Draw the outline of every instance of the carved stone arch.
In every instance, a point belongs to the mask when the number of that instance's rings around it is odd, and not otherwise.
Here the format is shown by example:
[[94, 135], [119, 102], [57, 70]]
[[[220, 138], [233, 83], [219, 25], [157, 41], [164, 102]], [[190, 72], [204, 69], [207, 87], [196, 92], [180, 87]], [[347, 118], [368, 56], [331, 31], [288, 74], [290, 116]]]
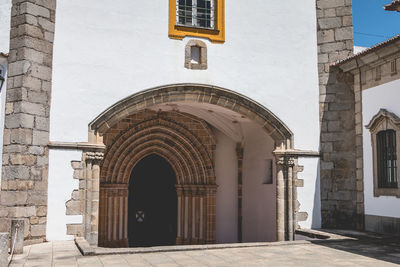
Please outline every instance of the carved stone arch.
[[[128, 212], [129, 179], [136, 164], [142, 159], [151, 154], [156, 154], [167, 160], [173, 169], [177, 179], [176, 187], [178, 199], [178, 225], [177, 244], [211, 243], [215, 241], [215, 230], [210, 228], [215, 220], [215, 178], [213, 162], [213, 150], [215, 146], [215, 140], [207, 123], [187, 114], [183, 115], [178, 113], [164, 113], [160, 114], [150, 111], [134, 114], [135, 118], [126, 124], [124, 130], [118, 124], [108, 132], [115, 130], [116, 134], [111, 138], [106, 139], [105, 143], [107, 147], [101, 167], [100, 186], [100, 210], [99, 233], [99, 245], [103, 246], [118, 247], [128, 246], [127, 216], [121, 215]], [[191, 211], [189, 218], [187, 212], [194, 208], [199, 209], [205, 209], [197, 213]], [[148, 116], [153, 113], [152, 118], [136, 119], [139, 115]], [[106, 138], [111, 133], [104, 133]], [[175, 121], [167, 116], [175, 117]], [[198, 229], [196, 233], [193, 229]], [[190, 205], [190, 208], [184, 206]]]
[[121, 120], [127, 116], [148, 108], [165, 103], [182, 102], [205, 103], [215, 105], [238, 113], [262, 126], [266, 133], [274, 139], [277, 147], [284, 149], [293, 149], [293, 134], [289, 128], [276, 116], [264, 106], [245, 96], [233, 91], [219, 87], [201, 84], [176, 84], [157, 87], [136, 93], [118, 102], [106, 110], [92, 121], [89, 125], [89, 129], [101, 136]]
[[[91, 140], [105, 143], [104, 159], [100, 165], [100, 195], [98, 231], [98, 242], [99, 246], [121, 247], [128, 246], [127, 223], [126, 214], [128, 210], [129, 178], [134, 167], [142, 158], [155, 153], [168, 161], [175, 172], [177, 180], [176, 189], [178, 197], [178, 225], [177, 244], [202, 244], [215, 242], [215, 229], [216, 181], [214, 171], [214, 152], [216, 144], [210, 125], [200, 117], [177, 111], [159, 111], [158, 105], [172, 105], [184, 102], [192, 104], [212, 105], [238, 115], [259, 125], [275, 142], [275, 148], [280, 152], [293, 149], [293, 134], [285, 124], [266, 108], [254, 101], [233, 91], [208, 85], [182, 84], [159, 87], [140, 92], [124, 99], [109, 108], [89, 124]], [[277, 187], [281, 193], [277, 198], [279, 211], [277, 217], [283, 217], [283, 204], [284, 199], [282, 186], [284, 172], [277, 169], [279, 179], [282, 180]], [[284, 228], [280, 222], [278, 232]]]

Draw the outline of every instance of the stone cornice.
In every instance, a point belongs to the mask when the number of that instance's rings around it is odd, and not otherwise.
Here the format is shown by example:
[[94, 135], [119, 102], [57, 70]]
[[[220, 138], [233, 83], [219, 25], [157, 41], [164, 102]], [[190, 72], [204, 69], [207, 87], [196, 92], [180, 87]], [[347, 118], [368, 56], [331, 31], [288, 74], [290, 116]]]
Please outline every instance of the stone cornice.
[[316, 151], [308, 150], [304, 150], [290, 149], [288, 150], [274, 150], [273, 152], [276, 156], [295, 157], [321, 157], [321, 156], [320, 152]]
[[51, 149], [71, 150], [93, 151], [104, 151], [106, 148], [106, 146], [102, 144], [93, 144], [85, 142], [49, 142], [48, 147]]

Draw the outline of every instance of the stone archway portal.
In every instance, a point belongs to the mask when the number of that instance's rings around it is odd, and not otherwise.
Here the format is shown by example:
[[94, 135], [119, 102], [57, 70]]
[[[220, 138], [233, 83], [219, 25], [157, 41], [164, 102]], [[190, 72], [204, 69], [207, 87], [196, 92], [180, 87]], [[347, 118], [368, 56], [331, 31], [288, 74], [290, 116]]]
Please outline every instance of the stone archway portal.
[[[276, 150], [282, 152], [293, 149], [293, 135], [287, 126], [265, 107], [235, 92], [214, 86], [191, 84], [165, 86], [144, 91], [125, 98], [108, 109], [89, 124], [91, 140], [98, 143], [104, 142], [106, 148], [103, 161], [98, 165], [91, 166], [88, 173], [92, 173], [93, 179], [99, 179], [99, 202], [89, 195], [86, 196], [86, 209], [92, 216], [84, 216], [86, 239], [95, 241], [98, 234], [98, 245], [110, 247], [129, 247], [128, 212], [129, 178], [135, 165], [142, 159], [154, 153], [167, 160], [176, 174], [177, 210], [177, 223], [176, 244], [215, 243], [215, 219], [216, 187], [213, 163], [213, 151], [215, 144], [212, 139], [203, 140], [199, 137], [212, 135], [207, 123], [199, 118], [193, 120], [190, 125], [199, 124], [191, 131], [181, 123], [177, 122], [172, 114], [179, 114], [172, 112], [167, 116], [156, 115], [152, 117], [146, 116], [150, 110], [158, 105], [183, 102], [213, 105], [231, 111], [260, 125], [275, 142]], [[285, 160], [283, 165], [286, 170], [277, 167], [277, 197], [276, 201], [277, 213], [277, 240], [284, 240], [291, 227], [293, 219], [292, 212], [286, 213], [293, 202], [293, 196], [285, 197], [285, 191], [292, 182], [283, 182], [294, 175], [284, 174], [291, 172]], [[87, 188], [88, 192], [93, 192], [95, 197], [96, 188]], [[204, 132], [196, 133], [197, 129]], [[186, 118], [182, 121], [191, 120]]]

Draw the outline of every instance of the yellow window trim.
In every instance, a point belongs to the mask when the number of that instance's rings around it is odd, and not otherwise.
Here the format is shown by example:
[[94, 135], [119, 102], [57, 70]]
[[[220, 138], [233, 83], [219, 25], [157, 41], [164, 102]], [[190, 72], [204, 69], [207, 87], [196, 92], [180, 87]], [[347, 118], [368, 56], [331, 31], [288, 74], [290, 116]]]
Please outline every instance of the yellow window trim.
[[211, 42], [216, 43], [225, 43], [225, 20], [224, 13], [225, 15], [224, 6], [224, 0], [215, 0], [216, 4], [215, 5], [215, 29], [208, 29], [192, 27], [177, 25], [176, 20], [176, 0], [169, 0], [169, 38], [181, 40], [187, 36], [195, 37], [208, 38]]

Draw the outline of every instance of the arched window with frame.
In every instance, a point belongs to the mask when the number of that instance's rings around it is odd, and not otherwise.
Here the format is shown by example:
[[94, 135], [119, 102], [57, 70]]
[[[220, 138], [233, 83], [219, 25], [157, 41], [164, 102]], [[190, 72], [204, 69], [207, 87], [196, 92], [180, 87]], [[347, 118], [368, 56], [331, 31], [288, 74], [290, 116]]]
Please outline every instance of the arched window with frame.
[[399, 141], [400, 139], [400, 118], [395, 114], [384, 109], [382, 109], [370, 120], [370, 123], [365, 127], [370, 130], [373, 156], [373, 181], [374, 189], [373, 187], [374, 197], [387, 196], [395, 196], [400, 198], [400, 189], [398, 179], [400, 178], [397, 157], [400, 153]]

